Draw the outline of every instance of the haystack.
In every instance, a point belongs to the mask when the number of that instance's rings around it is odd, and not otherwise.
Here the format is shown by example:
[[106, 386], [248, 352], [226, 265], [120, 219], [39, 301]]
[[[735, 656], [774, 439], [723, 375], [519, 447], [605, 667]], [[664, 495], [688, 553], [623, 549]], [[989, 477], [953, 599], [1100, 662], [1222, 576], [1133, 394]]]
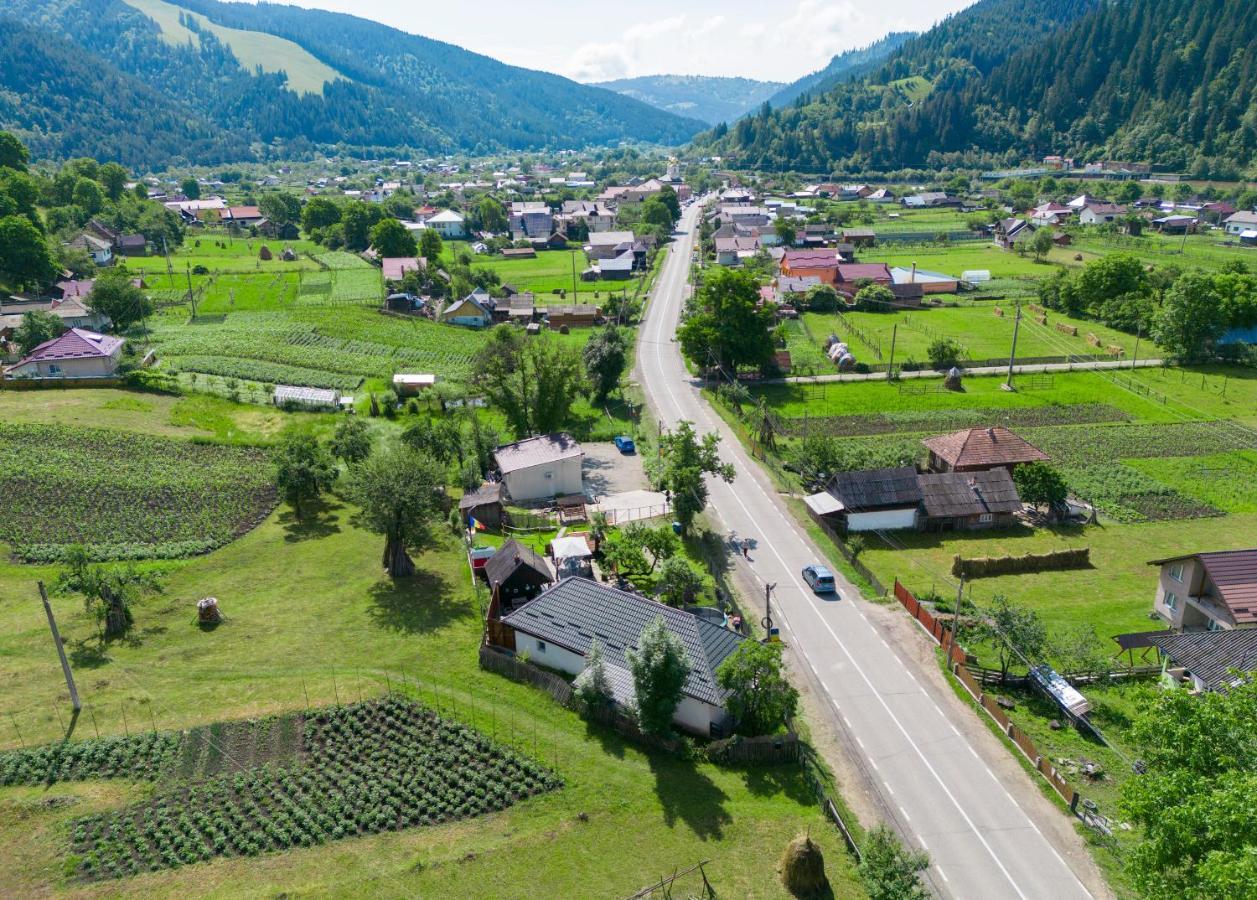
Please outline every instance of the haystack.
[[780, 864], [780, 876], [785, 887], [793, 894], [800, 897], [811, 897], [821, 894], [828, 885], [822, 851], [816, 843], [812, 842], [809, 835], [800, 835], [793, 840], [784, 851]]
[[272, 251], [265, 245], [262, 245], [259, 252], [259, 258], [264, 261], [269, 261], [273, 259]]

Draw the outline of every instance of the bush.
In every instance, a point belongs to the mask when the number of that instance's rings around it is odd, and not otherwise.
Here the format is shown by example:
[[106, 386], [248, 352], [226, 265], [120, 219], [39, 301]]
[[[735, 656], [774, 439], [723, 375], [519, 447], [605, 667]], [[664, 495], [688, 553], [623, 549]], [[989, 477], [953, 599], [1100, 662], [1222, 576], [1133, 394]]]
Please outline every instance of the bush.
[[931, 367], [939, 370], [948, 369], [959, 364], [965, 354], [965, 348], [958, 342], [949, 338], [938, 338], [931, 342], [927, 349], [927, 353]]

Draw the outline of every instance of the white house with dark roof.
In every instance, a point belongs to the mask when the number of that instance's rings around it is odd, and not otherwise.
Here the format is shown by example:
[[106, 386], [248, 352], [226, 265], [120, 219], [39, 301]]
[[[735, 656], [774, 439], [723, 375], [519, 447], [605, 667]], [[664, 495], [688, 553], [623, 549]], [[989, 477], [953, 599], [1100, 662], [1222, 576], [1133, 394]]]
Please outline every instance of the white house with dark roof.
[[716, 673], [721, 663], [736, 651], [744, 638], [734, 632], [687, 612], [585, 578], [567, 578], [503, 617], [496, 637], [517, 654], [527, 653], [531, 662], [575, 676], [583, 671], [592, 641], [599, 641], [617, 706], [630, 707], [635, 703], [633, 683], [625, 652], [636, 648], [643, 630], [657, 618], [662, 618], [668, 630], [681, 639], [690, 667], [674, 717], [675, 725], [700, 736], [722, 736], [732, 724], [725, 706], [727, 695], [717, 682]]
[[584, 453], [579, 443], [567, 433], [557, 433], [525, 439], [498, 447], [495, 451], [495, 463], [502, 476], [502, 480], [512, 500], [519, 502], [548, 499], [560, 496], [583, 493], [583, 477], [582, 473]]
[[104, 378], [114, 376], [125, 341], [119, 337], [101, 334], [78, 328], [71, 328], [60, 336], [36, 346], [25, 357], [4, 372], [8, 378], [66, 379], [84, 378]]
[[1257, 229], [1257, 212], [1244, 210], [1236, 212], [1224, 219], [1224, 229], [1227, 234], [1236, 236], [1247, 230]]
[[1257, 548], [1251, 549], [1190, 553], [1149, 562], [1161, 570], [1152, 611], [1176, 631], [1220, 630], [1257, 627]]

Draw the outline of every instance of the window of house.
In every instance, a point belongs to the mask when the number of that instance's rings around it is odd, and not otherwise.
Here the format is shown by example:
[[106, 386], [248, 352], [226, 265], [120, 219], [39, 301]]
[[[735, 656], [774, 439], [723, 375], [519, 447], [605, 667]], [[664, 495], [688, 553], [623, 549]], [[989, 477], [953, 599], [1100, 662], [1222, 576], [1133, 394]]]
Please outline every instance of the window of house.
[[1175, 593], [1166, 591], [1164, 598], [1164, 603], [1167, 608], [1173, 610], [1177, 608], [1178, 603], [1178, 599]]
[[979, 522], [983, 524], [989, 523], [993, 521], [993, 514], [988, 513], [984, 513], [979, 515]]
[[1208, 631], [1212, 632], [1221, 630], [1221, 625], [1216, 619], [1209, 619], [1206, 627]]
[[50, 375], [56, 375], [61, 374], [62, 369], [59, 365], [55, 364], [50, 364], [48, 370]]
[[537, 643], [537, 651], [543, 653], [547, 651], [547, 646], [545, 642], [538, 640]]
[[1183, 564], [1177, 563], [1170, 567], [1170, 578], [1181, 583], [1183, 579]]

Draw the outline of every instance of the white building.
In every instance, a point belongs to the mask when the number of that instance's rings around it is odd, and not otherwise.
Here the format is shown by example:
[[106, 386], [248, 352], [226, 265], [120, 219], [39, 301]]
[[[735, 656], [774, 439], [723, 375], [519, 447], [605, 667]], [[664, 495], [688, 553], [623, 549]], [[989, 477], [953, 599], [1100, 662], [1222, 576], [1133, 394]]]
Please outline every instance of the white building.
[[450, 210], [445, 210], [433, 215], [425, 221], [426, 225], [436, 231], [445, 239], [460, 239], [466, 236], [464, 217], [456, 211]]
[[560, 496], [583, 493], [583, 449], [571, 436], [564, 432], [526, 439], [499, 447], [495, 452], [495, 461], [511, 499], [517, 502], [550, 499]]

